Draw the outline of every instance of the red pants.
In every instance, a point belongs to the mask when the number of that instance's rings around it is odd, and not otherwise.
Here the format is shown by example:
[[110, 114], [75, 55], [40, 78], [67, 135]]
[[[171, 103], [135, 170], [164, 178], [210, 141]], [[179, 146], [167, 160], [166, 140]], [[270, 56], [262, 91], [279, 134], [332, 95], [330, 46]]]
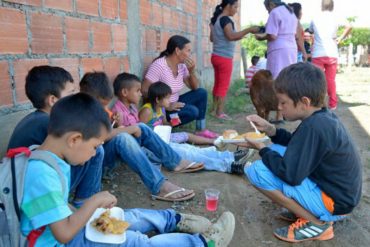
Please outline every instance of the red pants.
[[331, 57], [318, 57], [316, 58], [312, 58], [312, 63], [320, 68], [324, 71], [327, 83], [327, 91], [329, 98], [329, 108], [336, 108], [337, 106], [336, 86], [336, 81], [335, 81], [337, 66], [337, 58]]
[[221, 97], [225, 97], [229, 88], [232, 73], [233, 65], [233, 59], [220, 56], [213, 54], [212, 54], [211, 58], [211, 62], [213, 66], [214, 70], [214, 75], [215, 79], [213, 91], [213, 95], [216, 96]]

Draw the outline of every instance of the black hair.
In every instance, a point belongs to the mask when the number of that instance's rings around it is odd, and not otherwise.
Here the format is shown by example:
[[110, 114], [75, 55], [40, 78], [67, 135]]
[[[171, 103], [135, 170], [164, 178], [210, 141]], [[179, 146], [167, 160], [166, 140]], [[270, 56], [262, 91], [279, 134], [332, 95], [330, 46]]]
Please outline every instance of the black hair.
[[311, 105], [315, 107], [321, 107], [325, 105], [325, 99], [327, 91], [326, 88], [327, 83], [326, 82], [325, 76], [321, 69], [315, 66], [310, 63], [304, 62], [306, 63], [301, 62], [299, 63], [293, 64], [283, 69], [279, 74], [275, 81], [275, 89], [277, 93], [282, 93], [287, 94], [290, 99], [292, 99], [295, 105], [304, 97], [308, 97], [311, 101]]
[[140, 79], [139, 79], [136, 75], [124, 72], [125, 73], [118, 74], [115, 79], [113, 84], [114, 92], [115, 96], [120, 97], [121, 97], [121, 93], [122, 89], [128, 89], [132, 88], [135, 83], [141, 83]]
[[190, 40], [180, 35], [175, 35], [171, 37], [170, 38], [167, 43], [166, 49], [160, 53], [160, 54], [157, 58], [153, 59], [156, 60], [162, 57], [171, 55], [172, 54], [175, 52], [176, 48], [182, 49], [184, 48], [186, 44], [190, 43]]
[[334, 7], [334, 1], [332, 0], [322, 0], [322, 11], [333, 11]]
[[239, 0], [222, 0], [222, 2], [216, 6], [212, 17], [211, 20], [211, 24], [214, 25], [216, 23], [217, 19], [222, 12], [224, 8], [228, 5], [232, 5]]
[[258, 62], [260, 58], [259, 56], [252, 56], [251, 61], [252, 65], [256, 65]]
[[78, 93], [73, 95], [65, 97], [57, 101], [51, 110], [48, 131], [49, 134], [55, 137], [60, 137], [69, 132], [75, 131], [81, 133], [83, 140], [88, 140], [95, 137], [99, 137], [101, 134], [101, 128], [104, 127], [109, 133], [111, 127], [108, 115], [98, 100], [88, 94], [82, 93]]
[[107, 76], [104, 72], [89, 72], [84, 75], [80, 82], [80, 91], [88, 94], [96, 98], [97, 99], [110, 100], [113, 98], [113, 94], [111, 86], [109, 80]]
[[285, 6], [290, 13], [293, 13], [293, 11], [286, 3], [281, 1], [282, 0], [264, 0], [264, 4], [266, 8], [268, 7], [269, 3], [272, 3], [276, 5], [277, 6], [281, 6], [281, 5]]
[[157, 104], [156, 99], [161, 100], [167, 96], [172, 94], [172, 91], [170, 87], [166, 84], [160, 81], [159, 81], [150, 85], [148, 91], [148, 96], [147, 100], [152, 106], [155, 110]]
[[62, 97], [61, 96], [61, 91], [64, 90], [65, 86], [67, 82], [73, 83], [73, 79], [70, 73], [64, 69], [60, 67], [54, 67], [46, 65], [33, 67], [26, 76], [25, 91], [28, 98], [36, 109], [41, 109], [45, 107], [45, 100], [49, 95], [53, 95], [58, 98]]
[[297, 19], [299, 19], [300, 12], [302, 9], [302, 7], [300, 3], [296, 2], [294, 3], [289, 3], [288, 6], [292, 8], [295, 15], [296, 15]]

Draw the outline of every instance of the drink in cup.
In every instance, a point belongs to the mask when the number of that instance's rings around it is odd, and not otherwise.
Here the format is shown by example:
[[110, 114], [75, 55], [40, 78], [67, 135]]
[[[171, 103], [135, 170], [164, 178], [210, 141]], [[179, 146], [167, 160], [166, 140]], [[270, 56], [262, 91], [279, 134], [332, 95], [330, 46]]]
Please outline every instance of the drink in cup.
[[173, 113], [171, 114], [170, 115], [170, 120], [171, 126], [174, 126], [172, 127], [179, 125], [181, 123], [180, 119], [178, 115], [178, 113]]
[[219, 191], [215, 189], [210, 188], [205, 190], [206, 204], [206, 208], [208, 211], [212, 211], [212, 212], [217, 210], [218, 203], [220, 191]]

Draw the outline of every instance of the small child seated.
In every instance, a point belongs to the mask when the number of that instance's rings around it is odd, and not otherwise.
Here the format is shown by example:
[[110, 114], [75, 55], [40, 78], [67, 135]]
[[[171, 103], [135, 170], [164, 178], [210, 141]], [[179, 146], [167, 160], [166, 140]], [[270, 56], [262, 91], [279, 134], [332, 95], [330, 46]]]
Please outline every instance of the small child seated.
[[249, 88], [251, 87], [251, 83], [253, 75], [260, 69], [256, 66], [260, 58], [259, 56], [253, 56], [251, 60], [252, 66], [251, 66], [247, 69], [245, 74], [246, 82], [246, 87]]
[[[165, 108], [169, 107], [170, 103], [170, 98], [172, 91], [170, 87], [166, 84], [162, 82], [157, 82], [150, 85], [148, 91], [148, 103], [144, 104], [141, 109], [139, 113], [139, 120], [147, 125], [152, 128], [158, 125], [167, 125], [168, 123], [165, 116], [166, 116]], [[176, 143], [182, 143], [187, 142], [195, 144], [207, 144], [212, 145], [217, 144], [214, 139], [207, 138], [198, 136], [187, 132], [177, 132], [171, 134], [170, 141]], [[118, 91], [115, 95], [120, 95]], [[120, 81], [123, 83], [125, 80]]]
[[249, 67], [245, 72], [245, 86], [246, 87], [240, 88], [235, 92], [235, 96], [240, 96], [238, 95], [246, 93], [248, 94], [250, 93], [251, 83], [252, 83], [252, 79], [254, 75], [254, 74], [261, 69], [256, 66], [260, 58], [259, 56], [253, 56], [251, 60], [252, 66]]
[[[184, 159], [191, 160], [204, 164], [204, 168], [207, 170], [213, 170], [223, 172], [239, 174], [243, 174], [243, 168], [245, 164], [253, 154], [253, 149], [242, 150], [235, 152], [224, 151], [222, 152], [217, 151], [215, 147], [200, 148], [190, 144], [169, 142], [169, 146]], [[121, 123], [126, 126], [136, 125], [140, 122], [136, 106], [140, 100], [141, 95], [140, 91], [141, 87], [141, 83], [138, 77], [132, 74], [122, 73], [117, 76], [113, 84], [115, 94], [121, 100], [118, 100], [112, 109], [113, 112], [118, 113]], [[159, 163], [155, 160], [151, 161], [155, 163]], [[195, 138], [204, 138], [198, 136]]]
[[274, 234], [277, 238], [290, 242], [299, 242], [309, 240], [328, 240], [334, 237], [332, 222], [343, 219], [348, 214], [357, 206], [361, 197], [362, 179], [362, 169], [361, 160], [357, 149], [352, 139], [344, 126], [334, 113], [325, 107], [326, 85], [325, 76], [320, 69], [309, 63], [296, 63], [282, 70], [275, 81], [275, 87], [280, 109], [285, 119], [291, 121], [302, 120], [294, 133], [278, 128], [256, 115], [247, 116], [247, 120], [254, 122], [258, 129], [266, 133], [271, 139], [274, 144], [269, 147], [262, 143], [248, 143], [251, 147], [258, 149], [262, 160], [255, 161], [244, 170], [250, 182], [260, 191], [270, 199], [289, 210], [280, 215], [281, 219], [296, 222], [286, 227], [275, 229]]
[[[85, 225], [97, 208], [112, 208], [117, 202], [117, 198], [113, 195], [106, 191], [100, 192], [87, 199], [81, 208], [72, 210], [68, 204], [69, 189], [63, 190], [61, 178], [69, 184], [71, 166], [77, 166], [83, 164], [95, 155], [97, 147], [101, 145], [107, 137], [111, 128], [109, 119], [107, 114], [99, 102], [89, 95], [83, 93], [79, 93], [59, 100], [53, 107], [51, 111], [48, 134], [44, 142], [38, 149], [50, 152], [50, 153], [59, 165], [62, 175], [58, 175], [57, 171], [43, 161], [35, 159], [30, 159], [24, 180], [24, 194], [21, 204], [21, 231], [26, 236], [39, 236], [35, 239], [35, 246], [96, 246], [120, 246], [124, 247], [161, 246], [179, 246], [179, 242], [185, 246], [227, 246], [232, 238], [235, 226], [235, 220], [233, 214], [229, 212], [223, 213], [216, 223], [212, 225], [210, 221], [204, 217], [177, 213], [171, 209], [163, 210], [133, 209], [125, 210], [125, 219], [130, 225], [126, 232], [126, 241], [121, 244], [114, 244], [95, 243], [85, 237]], [[153, 231], [160, 233], [149, 238], [145, 233]], [[176, 230], [188, 233], [167, 234]]]
[[[182, 201], [190, 199], [196, 195], [193, 190], [183, 188], [172, 183], [166, 179], [160, 170], [156, 168], [148, 158], [144, 150], [149, 151], [157, 157], [162, 165], [171, 171], [182, 171], [193, 172], [202, 169], [204, 165], [188, 160], [181, 159], [178, 154], [147, 126], [141, 123], [128, 126], [119, 126], [111, 131], [109, 136], [105, 141], [103, 145], [104, 151], [104, 158], [103, 165], [106, 174], [110, 175], [115, 167], [115, 160], [118, 159], [127, 165], [140, 176], [144, 184], [151, 192], [153, 197], [163, 200], [170, 201]], [[91, 95], [101, 103], [105, 108], [113, 97], [113, 92], [107, 75], [103, 72], [91, 72], [85, 74], [81, 80], [80, 85], [80, 91]], [[188, 170], [190, 163], [192, 169]]]

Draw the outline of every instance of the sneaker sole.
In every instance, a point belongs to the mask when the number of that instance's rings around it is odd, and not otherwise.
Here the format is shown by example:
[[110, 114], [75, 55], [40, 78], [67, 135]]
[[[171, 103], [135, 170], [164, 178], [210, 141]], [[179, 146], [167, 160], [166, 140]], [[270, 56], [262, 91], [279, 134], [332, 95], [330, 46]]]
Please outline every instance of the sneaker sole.
[[332, 225], [331, 227], [327, 229], [324, 233], [317, 237], [304, 239], [302, 240], [298, 240], [286, 238], [279, 235], [274, 232], [274, 236], [281, 240], [288, 242], [295, 243], [307, 241], [317, 240], [324, 241], [329, 240], [334, 238], [334, 233]]

